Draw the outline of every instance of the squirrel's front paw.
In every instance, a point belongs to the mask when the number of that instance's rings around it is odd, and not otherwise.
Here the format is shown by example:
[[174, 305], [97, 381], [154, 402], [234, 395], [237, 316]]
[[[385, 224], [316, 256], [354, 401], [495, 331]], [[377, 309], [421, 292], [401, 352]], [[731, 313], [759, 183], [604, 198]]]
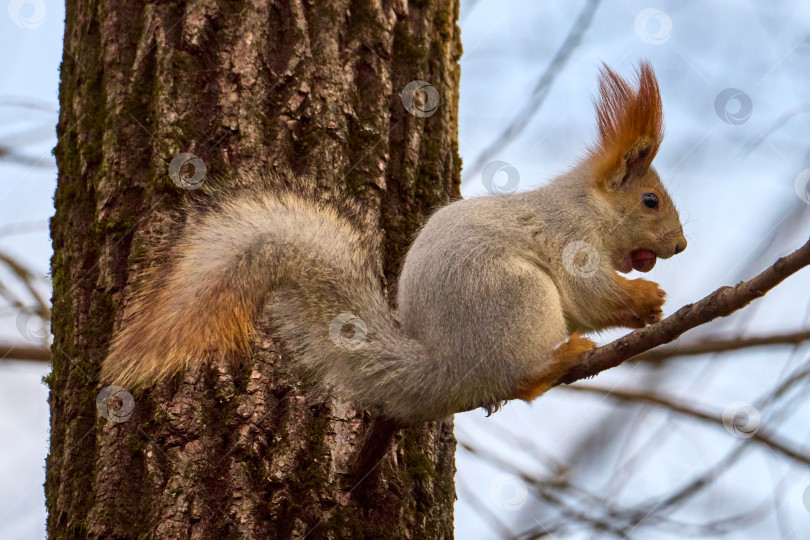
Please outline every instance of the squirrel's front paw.
[[643, 279], [637, 279], [630, 281], [632, 293], [631, 310], [639, 328], [640, 327], [658, 322], [662, 319], [663, 314], [662, 309], [665, 299], [666, 294], [656, 283]]
[[623, 280], [622, 289], [624, 300], [618, 305], [613, 318], [614, 324], [632, 328], [641, 328], [660, 321], [662, 317], [662, 307], [665, 297], [665, 293], [656, 283], [643, 279]]

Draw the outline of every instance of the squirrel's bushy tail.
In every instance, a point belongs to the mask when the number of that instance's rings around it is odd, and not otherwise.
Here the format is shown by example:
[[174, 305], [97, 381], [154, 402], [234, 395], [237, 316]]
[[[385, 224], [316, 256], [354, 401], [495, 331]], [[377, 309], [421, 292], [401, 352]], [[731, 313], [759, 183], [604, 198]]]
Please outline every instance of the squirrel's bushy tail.
[[272, 299], [271, 313], [282, 337], [294, 352], [296, 361], [321, 381], [358, 406], [375, 410], [393, 418], [414, 419], [431, 412], [424, 393], [431, 390], [424, 378], [431, 365], [421, 345], [402, 334], [381, 292], [373, 258], [351, 223], [333, 211], [292, 195], [239, 195], [187, 226], [166, 263], [144, 273], [140, 291], [127, 309], [127, 317], [102, 367], [101, 379], [128, 388], [155, 382], [212, 353], [250, 352], [255, 320], [267, 301]]

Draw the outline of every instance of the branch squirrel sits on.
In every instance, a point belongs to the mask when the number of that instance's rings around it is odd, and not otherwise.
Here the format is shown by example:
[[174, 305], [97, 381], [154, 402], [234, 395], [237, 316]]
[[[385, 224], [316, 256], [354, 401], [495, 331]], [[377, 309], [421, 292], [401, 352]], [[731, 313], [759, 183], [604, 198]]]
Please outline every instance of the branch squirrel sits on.
[[[436, 419], [481, 406], [491, 408], [510, 399], [532, 400], [552, 387], [595, 344], [580, 333], [615, 327], [639, 328], [660, 320], [665, 293], [653, 281], [624, 278], [615, 272], [650, 271], [659, 257], [665, 259], [686, 249], [686, 242], [676, 208], [651, 164], [663, 137], [662, 106], [654, 70], [645, 62], [639, 66], [637, 86], [603, 66], [597, 103], [598, 139], [574, 168], [542, 187], [530, 191], [455, 201], [432, 214], [407, 253], [399, 280], [397, 317], [392, 313], [380, 289], [374, 250], [367, 248], [354, 224], [331, 208], [296, 195], [250, 191], [225, 200], [216, 210], [201, 215], [193, 227], [186, 227], [172, 247], [170, 261], [142, 275], [140, 291], [127, 305], [126, 317], [102, 366], [101, 379], [128, 388], [152, 384], [212, 352], [249, 354], [255, 332], [253, 322], [268, 302], [273, 321], [298, 365], [324, 386], [355, 405], [397, 421], [414, 422]], [[359, 333], [349, 340], [340, 334], [345, 322]]]

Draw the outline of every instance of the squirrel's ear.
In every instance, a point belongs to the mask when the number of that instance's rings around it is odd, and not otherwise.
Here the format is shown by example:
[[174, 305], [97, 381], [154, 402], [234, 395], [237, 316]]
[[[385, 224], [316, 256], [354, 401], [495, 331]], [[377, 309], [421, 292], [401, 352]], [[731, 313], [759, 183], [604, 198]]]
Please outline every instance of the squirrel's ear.
[[598, 142], [589, 149], [589, 156], [594, 164], [595, 180], [599, 186], [608, 189], [616, 189], [645, 174], [657, 152], [663, 137], [663, 123], [662, 106], [657, 82], [651, 66], [646, 62], [641, 62], [638, 72], [638, 88], [634, 87], [604, 64], [599, 85], [600, 94], [596, 105], [599, 133]]

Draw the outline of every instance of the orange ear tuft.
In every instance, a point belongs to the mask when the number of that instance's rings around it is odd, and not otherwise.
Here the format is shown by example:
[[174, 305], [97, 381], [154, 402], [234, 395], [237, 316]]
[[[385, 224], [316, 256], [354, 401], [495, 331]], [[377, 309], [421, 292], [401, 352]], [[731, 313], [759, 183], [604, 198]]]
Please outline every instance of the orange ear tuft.
[[646, 172], [657, 152], [663, 137], [663, 120], [662, 105], [657, 81], [653, 70], [649, 63], [645, 61], [640, 64], [637, 74], [638, 88], [634, 88], [624, 79], [606, 65], [601, 70], [599, 87], [600, 97], [595, 106], [598, 121], [599, 139], [589, 152], [596, 165], [596, 175], [600, 182], [621, 184], [633, 176]]

